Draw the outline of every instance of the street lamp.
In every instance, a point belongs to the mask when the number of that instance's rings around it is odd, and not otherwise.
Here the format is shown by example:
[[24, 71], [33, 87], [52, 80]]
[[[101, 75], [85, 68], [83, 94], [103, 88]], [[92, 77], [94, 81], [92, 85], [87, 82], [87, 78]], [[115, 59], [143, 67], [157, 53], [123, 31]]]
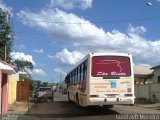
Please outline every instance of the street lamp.
[[151, 7], [152, 5], [152, 3], [151, 2], [147, 2], [146, 5], [146, 6]]
[[160, 9], [158, 8], [150, 2], [147, 2], [146, 5], [147, 7], [151, 7], [155, 9], [158, 13], [160, 13]]

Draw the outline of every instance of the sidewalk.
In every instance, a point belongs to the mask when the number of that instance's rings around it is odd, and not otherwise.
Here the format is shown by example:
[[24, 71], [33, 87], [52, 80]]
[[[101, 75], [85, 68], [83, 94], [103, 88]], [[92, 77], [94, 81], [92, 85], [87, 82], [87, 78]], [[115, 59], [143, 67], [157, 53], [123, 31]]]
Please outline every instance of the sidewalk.
[[151, 109], [160, 110], [160, 103], [148, 104], [137, 104], [139, 103], [135, 104], [135, 106], [146, 108]]
[[8, 113], [11, 114], [23, 114], [27, 112], [33, 105], [35, 103], [29, 103], [29, 104], [26, 102], [17, 102], [13, 105], [9, 105]]

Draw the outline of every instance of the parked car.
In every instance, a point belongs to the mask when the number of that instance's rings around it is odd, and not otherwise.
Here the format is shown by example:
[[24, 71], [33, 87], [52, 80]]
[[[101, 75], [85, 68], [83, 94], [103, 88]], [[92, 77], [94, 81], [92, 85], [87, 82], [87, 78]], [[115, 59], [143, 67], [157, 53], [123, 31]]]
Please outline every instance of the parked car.
[[39, 89], [35, 89], [32, 94], [32, 97], [35, 98], [37, 97], [37, 94]]
[[53, 101], [54, 94], [52, 89], [49, 87], [40, 87], [35, 94], [35, 99], [39, 100], [38, 101], [42, 99], [51, 99], [49, 100]]
[[67, 94], [67, 89], [63, 89], [62, 92], [62, 94]]

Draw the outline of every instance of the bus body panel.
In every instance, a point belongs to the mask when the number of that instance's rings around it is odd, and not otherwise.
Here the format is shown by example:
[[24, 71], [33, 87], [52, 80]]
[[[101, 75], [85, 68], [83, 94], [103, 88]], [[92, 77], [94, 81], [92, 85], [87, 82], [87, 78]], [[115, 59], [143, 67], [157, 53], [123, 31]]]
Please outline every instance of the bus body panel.
[[[131, 75], [127, 77], [122, 77], [124, 76], [117, 78], [112, 77], [114, 78], [109, 78], [105, 79], [105, 77], [94, 77], [92, 76], [92, 72], [90, 72], [89, 87], [88, 105], [107, 105], [124, 104], [134, 104], [134, 84], [133, 69], [132, 60], [132, 56], [127, 54], [115, 54], [109, 53], [111, 54], [94, 54], [90, 56], [90, 61], [92, 61], [92, 58], [96, 56], [96, 57], [107, 56], [119, 56], [126, 57], [130, 58], [130, 69]], [[90, 64], [90, 71], [92, 71], [92, 64]]]
[[[132, 80], [130, 78], [116, 79], [110, 79], [112, 80], [96, 78], [92, 79], [89, 79], [93, 82], [90, 82], [90, 88], [88, 104], [91, 105], [98, 105], [117, 104], [134, 104], [134, 89], [132, 84]], [[112, 83], [117, 84], [114, 86], [112, 86]], [[96, 82], [99, 81], [101, 82]]]

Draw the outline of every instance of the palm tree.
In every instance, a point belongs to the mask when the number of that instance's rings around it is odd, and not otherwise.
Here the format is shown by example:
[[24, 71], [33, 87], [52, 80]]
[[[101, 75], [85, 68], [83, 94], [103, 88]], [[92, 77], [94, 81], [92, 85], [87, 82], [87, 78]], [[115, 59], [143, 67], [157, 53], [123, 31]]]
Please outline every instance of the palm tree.
[[32, 70], [33, 70], [33, 64], [30, 62], [26, 60], [17, 60], [19, 59], [13, 61], [13, 65], [15, 65], [15, 67], [16, 67], [18, 71], [23, 71], [27, 73], [29, 76], [29, 72], [27, 71]]

